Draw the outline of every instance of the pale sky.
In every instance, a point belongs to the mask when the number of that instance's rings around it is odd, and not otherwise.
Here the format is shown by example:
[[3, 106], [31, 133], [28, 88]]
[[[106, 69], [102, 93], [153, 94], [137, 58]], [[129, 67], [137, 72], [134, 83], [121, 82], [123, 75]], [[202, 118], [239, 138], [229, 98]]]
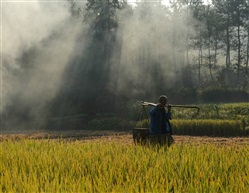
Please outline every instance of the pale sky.
[[[170, 0], [162, 0], [162, 4], [167, 5], [169, 4]], [[127, 1], [131, 3], [131, 4], [136, 2], [136, 0], [129, 0]], [[206, 3], [211, 2], [211, 0], [204, 0], [204, 4], [208, 4]], [[148, 2], [155, 2], [158, 0], [148, 0]]]

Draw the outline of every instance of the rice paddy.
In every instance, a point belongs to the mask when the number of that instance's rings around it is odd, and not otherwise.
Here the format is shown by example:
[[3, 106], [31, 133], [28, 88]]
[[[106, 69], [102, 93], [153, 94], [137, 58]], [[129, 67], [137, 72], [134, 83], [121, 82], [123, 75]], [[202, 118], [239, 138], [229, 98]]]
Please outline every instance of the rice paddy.
[[46, 139], [40, 140], [31, 139], [11, 140], [6, 139], [1, 142], [1, 191], [4, 192], [247, 192], [249, 185], [249, 144], [238, 145], [223, 145], [211, 143], [204, 144], [184, 143], [177, 143], [168, 148], [164, 147], [155, 147], [135, 146], [131, 144], [122, 143], [115, 141], [108, 143], [104, 141], [70, 141], [61, 139], [55, 140], [50, 140]]

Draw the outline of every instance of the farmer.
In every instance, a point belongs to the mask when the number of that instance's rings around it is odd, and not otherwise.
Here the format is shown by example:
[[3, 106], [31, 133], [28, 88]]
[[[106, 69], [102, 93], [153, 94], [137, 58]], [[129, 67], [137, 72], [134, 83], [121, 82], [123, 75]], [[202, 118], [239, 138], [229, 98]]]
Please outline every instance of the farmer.
[[159, 97], [159, 103], [149, 112], [150, 118], [150, 134], [153, 135], [166, 134], [168, 133], [172, 135], [172, 129], [169, 120], [171, 120], [171, 115], [170, 110], [171, 112], [171, 106], [169, 105], [168, 104], [167, 113], [165, 109], [167, 102], [167, 97], [164, 95], [163, 95]]

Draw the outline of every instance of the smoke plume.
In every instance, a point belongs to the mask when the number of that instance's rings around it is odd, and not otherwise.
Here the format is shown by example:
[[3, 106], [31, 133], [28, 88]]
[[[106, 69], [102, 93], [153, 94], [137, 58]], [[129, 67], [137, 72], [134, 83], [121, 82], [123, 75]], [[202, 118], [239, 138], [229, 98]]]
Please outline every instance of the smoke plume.
[[[46, 113], [44, 107], [56, 96], [58, 89], [62, 87], [62, 78], [67, 66], [72, 58], [76, 57], [75, 48], [77, 45], [78, 38], [84, 29], [84, 27], [81, 22], [72, 18], [67, 2], [45, 2], [34, 1], [30, 2], [3, 2], [2, 13], [2, 80], [3, 80], [1, 89], [2, 95], [2, 109], [3, 116], [1, 121], [14, 123], [20, 120], [29, 120], [44, 117]], [[84, 38], [81, 42], [81, 48], [85, 43]]]
[[[187, 25], [191, 18], [175, 10], [167, 8], [160, 3], [142, 2], [135, 6], [129, 6], [116, 12], [117, 16], [118, 27], [109, 31], [100, 37], [92, 27], [93, 21], [84, 22], [83, 16], [85, 11], [83, 3], [70, 4], [66, 2], [41, 2], [37, 1], [28, 2], [3, 2], [2, 13], [2, 70], [3, 80], [1, 89], [2, 95], [2, 110], [4, 126], [9, 127], [10, 122], [17, 125], [20, 121], [24, 122], [49, 116], [57, 116], [72, 115], [84, 112], [88, 109], [101, 109], [108, 112], [113, 109], [111, 103], [115, 103], [115, 100], [120, 100], [120, 95], [126, 98], [137, 97], [147, 98], [163, 94], [168, 89], [181, 85], [184, 81], [181, 77], [181, 71], [186, 65], [185, 55], [186, 37], [191, 31]], [[80, 12], [72, 12], [70, 5], [74, 5], [73, 9]]]

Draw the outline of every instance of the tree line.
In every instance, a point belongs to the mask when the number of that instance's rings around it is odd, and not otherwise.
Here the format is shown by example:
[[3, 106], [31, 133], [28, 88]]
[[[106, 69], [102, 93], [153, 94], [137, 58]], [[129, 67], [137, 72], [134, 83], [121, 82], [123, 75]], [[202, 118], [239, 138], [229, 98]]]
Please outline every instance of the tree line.
[[[199, 87], [219, 84], [223, 86], [248, 89], [249, 83], [248, 65], [249, 57], [249, 0], [213, 0], [208, 4], [201, 0], [171, 0], [168, 5], [163, 5], [161, 1], [137, 1], [132, 5], [125, 1], [113, 0], [88, 0], [86, 4], [80, 7], [76, 5], [76, 2], [71, 1], [71, 8], [73, 15], [83, 18], [84, 22], [88, 23], [95, 37], [100, 38], [113, 31], [117, 30], [122, 22], [133, 15], [137, 16], [140, 23], [144, 20], [154, 22], [152, 15], [156, 13], [150, 10], [156, 8], [161, 15], [157, 18], [171, 23], [171, 31], [170, 29], [171, 42], [167, 42], [171, 45], [171, 68], [176, 71], [180, 70], [180, 74], [183, 79], [179, 85], [186, 87]], [[180, 16], [185, 24], [181, 30], [176, 24], [176, 18]]]

